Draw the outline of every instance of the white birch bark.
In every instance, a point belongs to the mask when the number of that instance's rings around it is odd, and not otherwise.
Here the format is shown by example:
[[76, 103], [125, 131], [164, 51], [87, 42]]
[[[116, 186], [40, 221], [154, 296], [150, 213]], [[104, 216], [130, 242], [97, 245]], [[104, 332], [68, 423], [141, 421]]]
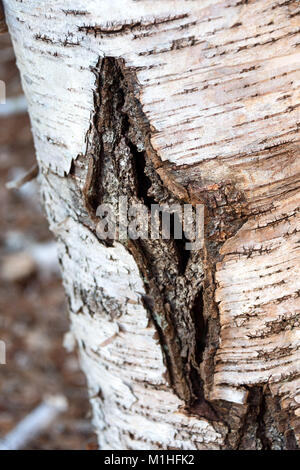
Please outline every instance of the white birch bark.
[[[53, 0], [47, 3], [36, 0], [4, 0], [5, 11], [28, 103], [40, 172], [42, 194], [51, 228], [57, 237], [65, 288], [69, 301], [72, 331], [79, 345], [82, 367], [88, 379], [100, 449], [153, 449], [284, 448], [293, 447], [299, 436], [299, 294], [300, 290], [299, 213], [299, 43], [299, 5], [298, 1], [256, 0], [151, 1], [145, 0]], [[167, 190], [182, 201], [206, 204], [206, 245], [194, 275], [203, 283], [204, 318], [209, 328], [198, 379], [202, 383], [205, 399], [199, 397], [194, 406], [170, 382], [170, 371], [153, 322], [143, 302], [145, 284], [134, 253], [116, 241], [112, 248], [102, 245], [94, 234], [95, 222], [83, 200], [88, 180], [88, 167], [93, 159], [96, 119], [103, 103], [94, 104], [100, 88], [96, 78], [104, 58], [113, 58], [121, 64], [125, 76], [132, 77], [133, 93], [149, 123], [150, 141], [145, 151]], [[202, 400], [216, 411], [214, 417], [203, 410]], [[264, 404], [254, 402], [257, 391]]]

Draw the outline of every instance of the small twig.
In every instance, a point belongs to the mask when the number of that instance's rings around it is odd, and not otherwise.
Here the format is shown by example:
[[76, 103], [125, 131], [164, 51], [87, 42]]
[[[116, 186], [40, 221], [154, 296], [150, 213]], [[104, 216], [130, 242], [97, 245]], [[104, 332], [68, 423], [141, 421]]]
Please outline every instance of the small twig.
[[6, 183], [6, 188], [10, 190], [20, 189], [26, 183], [31, 181], [37, 177], [39, 171], [38, 166], [36, 163], [32, 168], [21, 177], [13, 181]]
[[48, 398], [36, 408], [23, 420], [17, 425], [15, 429], [8, 434], [3, 440], [0, 440], [0, 450], [17, 450], [24, 449], [29, 442], [46, 429], [57, 416], [62, 412], [66, 411], [67, 407], [67, 402], [64, 396], [53, 396]]

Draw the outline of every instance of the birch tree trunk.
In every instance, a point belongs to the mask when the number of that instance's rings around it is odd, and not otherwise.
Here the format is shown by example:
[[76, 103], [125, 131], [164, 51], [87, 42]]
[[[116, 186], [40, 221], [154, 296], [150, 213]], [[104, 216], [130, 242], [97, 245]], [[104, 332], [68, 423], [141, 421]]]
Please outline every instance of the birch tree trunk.
[[[274, 0], [151, 0], [51, 0], [4, 0], [5, 12], [28, 102], [40, 173], [41, 192], [51, 228], [57, 238], [64, 283], [70, 310], [71, 330], [78, 344], [82, 366], [87, 378], [100, 449], [296, 449], [300, 434], [299, 335], [300, 288], [299, 199], [299, 94], [300, 68], [299, 1]], [[205, 204], [205, 248], [188, 253], [177, 240], [138, 240], [102, 242], [96, 235], [96, 208], [101, 202], [115, 204], [120, 195], [149, 208], [151, 203]]]

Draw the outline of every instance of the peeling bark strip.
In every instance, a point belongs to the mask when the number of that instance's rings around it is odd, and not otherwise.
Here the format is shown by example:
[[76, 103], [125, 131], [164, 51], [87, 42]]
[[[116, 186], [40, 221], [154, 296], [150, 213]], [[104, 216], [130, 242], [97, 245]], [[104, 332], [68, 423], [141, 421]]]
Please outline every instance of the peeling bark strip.
[[[72, 327], [79, 345], [82, 364], [89, 381], [95, 421], [101, 448], [126, 449], [191, 448], [278, 449], [296, 448], [300, 433], [299, 330], [300, 255], [299, 250], [299, 58], [299, 1], [260, 0], [244, 2], [233, 0], [196, 2], [191, 0], [158, 2], [154, 16], [152, 1], [123, 0], [121, 9], [116, 2], [99, 1], [59, 0], [41, 6], [39, 0], [4, 0], [4, 4], [29, 105], [38, 158], [42, 193], [50, 224], [58, 238], [65, 287], [69, 299]], [[115, 204], [121, 194], [148, 208], [152, 202], [206, 204], [205, 250], [187, 255], [177, 240], [142, 240], [104, 243], [96, 238], [96, 208], [101, 201]]]

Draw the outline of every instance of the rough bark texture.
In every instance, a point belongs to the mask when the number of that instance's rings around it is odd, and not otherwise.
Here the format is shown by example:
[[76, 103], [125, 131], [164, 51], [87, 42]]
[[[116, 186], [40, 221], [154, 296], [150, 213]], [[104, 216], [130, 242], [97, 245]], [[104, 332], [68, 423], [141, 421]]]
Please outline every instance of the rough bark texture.
[[[78, 342], [84, 372], [88, 376], [95, 423], [101, 449], [209, 449], [279, 449], [296, 448], [299, 443], [299, 294], [300, 290], [299, 213], [299, 5], [298, 1], [244, 0], [167, 1], [154, 3], [146, 0], [103, 1], [55, 0], [42, 5], [38, 0], [4, 0], [6, 14], [28, 100], [39, 165], [42, 194], [52, 230], [57, 236], [63, 276], [70, 307], [72, 330]], [[205, 207], [205, 248], [188, 254], [177, 240], [101, 242], [96, 235], [96, 208], [101, 201], [115, 204], [121, 194], [149, 209], [150, 203], [203, 203]]]

